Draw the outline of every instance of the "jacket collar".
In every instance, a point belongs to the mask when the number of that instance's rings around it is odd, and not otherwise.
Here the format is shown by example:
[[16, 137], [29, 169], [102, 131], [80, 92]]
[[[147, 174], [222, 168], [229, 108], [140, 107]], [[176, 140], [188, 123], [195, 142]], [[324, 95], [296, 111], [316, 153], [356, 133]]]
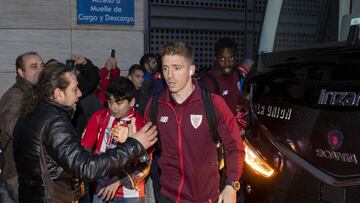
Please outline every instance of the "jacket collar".
[[[201, 90], [197, 80], [196, 82], [196, 80], [193, 79], [192, 82], [195, 87], [193, 91], [185, 101], [181, 104], [180, 105], [185, 105], [186, 104], [192, 101], [197, 100], [201, 98]], [[160, 97], [160, 99], [164, 100], [165, 102], [172, 103], [174, 105], [179, 105], [179, 104], [176, 103], [172, 97], [170, 92], [168, 88], [166, 88], [166, 89], [162, 94]]]
[[33, 87], [33, 84], [28, 81], [20, 76], [18, 74], [16, 77], [16, 84], [15, 82], [14, 86], [19, 88], [23, 90], [25, 92], [26, 92]]
[[75, 111], [71, 106], [65, 106], [49, 98], [46, 98], [45, 100], [44, 98], [44, 102], [49, 105], [50, 105], [56, 109], [62, 114], [66, 116], [70, 119], [72, 119], [74, 115]]
[[222, 72], [218, 69], [220, 68], [214, 68], [209, 72], [212, 72], [217, 78], [221, 78], [221, 80], [226, 81], [228, 81], [235, 77], [236, 77], [236, 70], [233, 70], [232, 74], [225, 75], [221, 73]]

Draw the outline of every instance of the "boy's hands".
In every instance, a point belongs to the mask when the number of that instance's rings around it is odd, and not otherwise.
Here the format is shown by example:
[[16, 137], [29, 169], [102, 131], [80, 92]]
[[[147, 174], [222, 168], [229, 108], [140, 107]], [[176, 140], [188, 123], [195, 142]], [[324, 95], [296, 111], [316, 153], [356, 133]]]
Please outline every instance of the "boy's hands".
[[117, 125], [115, 126], [114, 127], [111, 132], [111, 135], [117, 142], [121, 143], [125, 142], [128, 136], [129, 132], [129, 128], [125, 126]]
[[154, 124], [153, 126], [151, 122], [146, 123], [141, 130], [137, 132], [136, 129], [135, 122], [135, 118], [131, 118], [131, 122], [127, 127], [125, 126], [117, 125], [112, 129], [112, 133], [113, 139], [114, 139], [119, 142], [122, 143], [126, 141], [127, 137], [131, 137], [135, 139], [141, 143], [144, 147], [146, 149], [147, 149], [156, 143], [157, 139], [156, 134], [157, 136], [157, 132], [156, 127]]

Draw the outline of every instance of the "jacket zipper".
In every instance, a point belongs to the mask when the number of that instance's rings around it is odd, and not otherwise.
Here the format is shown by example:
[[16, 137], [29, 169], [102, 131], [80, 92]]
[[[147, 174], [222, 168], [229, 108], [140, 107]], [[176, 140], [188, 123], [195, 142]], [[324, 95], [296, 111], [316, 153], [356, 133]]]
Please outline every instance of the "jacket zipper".
[[[183, 158], [182, 145], [181, 126], [182, 114], [179, 119], [175, 109], [171, 104], [166, 102], [162, 102], [163, 103], [170, 107], [174, 113], [175, 117], [176, 117], [177, 125], [178, 143], [178, 148], [180, 157], [179, 160], [181, 175], [181, 180], [178, 189], [178, 191], [176, 203], [179, 203], [181, 199], [181, 192], [184, 182], [184, 171]], [[158, 101], [160, 102], [162, 101]]]
[[180, 121], [177, 121], [178, 133], [178, 145], [180, 157], [180, 162], [181, 176], [181, 180], [180, 184], [178, 188], [178, 192], [177, 201], [175, 202], [179, 203], [180, 201], [181, 196], [181, 192], [184, 181], [184, 172], [183, 159], [182, 146], [181, 137], [182, 139], [181, 132], [181, 118]]

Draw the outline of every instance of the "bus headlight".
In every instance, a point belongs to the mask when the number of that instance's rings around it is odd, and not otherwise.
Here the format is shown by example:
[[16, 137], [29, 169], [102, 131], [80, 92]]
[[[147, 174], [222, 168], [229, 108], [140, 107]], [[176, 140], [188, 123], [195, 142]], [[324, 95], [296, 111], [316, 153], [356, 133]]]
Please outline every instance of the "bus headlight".
[[265, 177], [270, 177], [274, 174], [274, 170], [273, 169], [259, 154], [247, 141], [245, 138], [244, 142], [245, 152], [245, 162], [257, 173]]

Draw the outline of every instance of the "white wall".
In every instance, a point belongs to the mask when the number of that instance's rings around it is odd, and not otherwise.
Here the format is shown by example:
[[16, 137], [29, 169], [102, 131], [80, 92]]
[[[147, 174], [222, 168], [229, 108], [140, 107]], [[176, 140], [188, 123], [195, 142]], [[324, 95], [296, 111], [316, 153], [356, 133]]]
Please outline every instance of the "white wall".
[[54, 1], [44, 0], [0, 0], [0, 7], [0, 96], [15, 82], [15, 59], [20, 54], [29, 51], [37, 51], [45, 61], [51, 58], [54, 58], [64, 62], [73, 53], [81, 54], [90, 59], [101, 68], [109, 56], [109, 49], [116, 49], [116, 56], [120, 69], [122, 69], [121, 75], [126, 75], [130, 65], [138, 62], [144, 51], [144, 0], [135, 0], [135, 26], [107, 25], [76, 25], [76, 0], [58, 0]]

